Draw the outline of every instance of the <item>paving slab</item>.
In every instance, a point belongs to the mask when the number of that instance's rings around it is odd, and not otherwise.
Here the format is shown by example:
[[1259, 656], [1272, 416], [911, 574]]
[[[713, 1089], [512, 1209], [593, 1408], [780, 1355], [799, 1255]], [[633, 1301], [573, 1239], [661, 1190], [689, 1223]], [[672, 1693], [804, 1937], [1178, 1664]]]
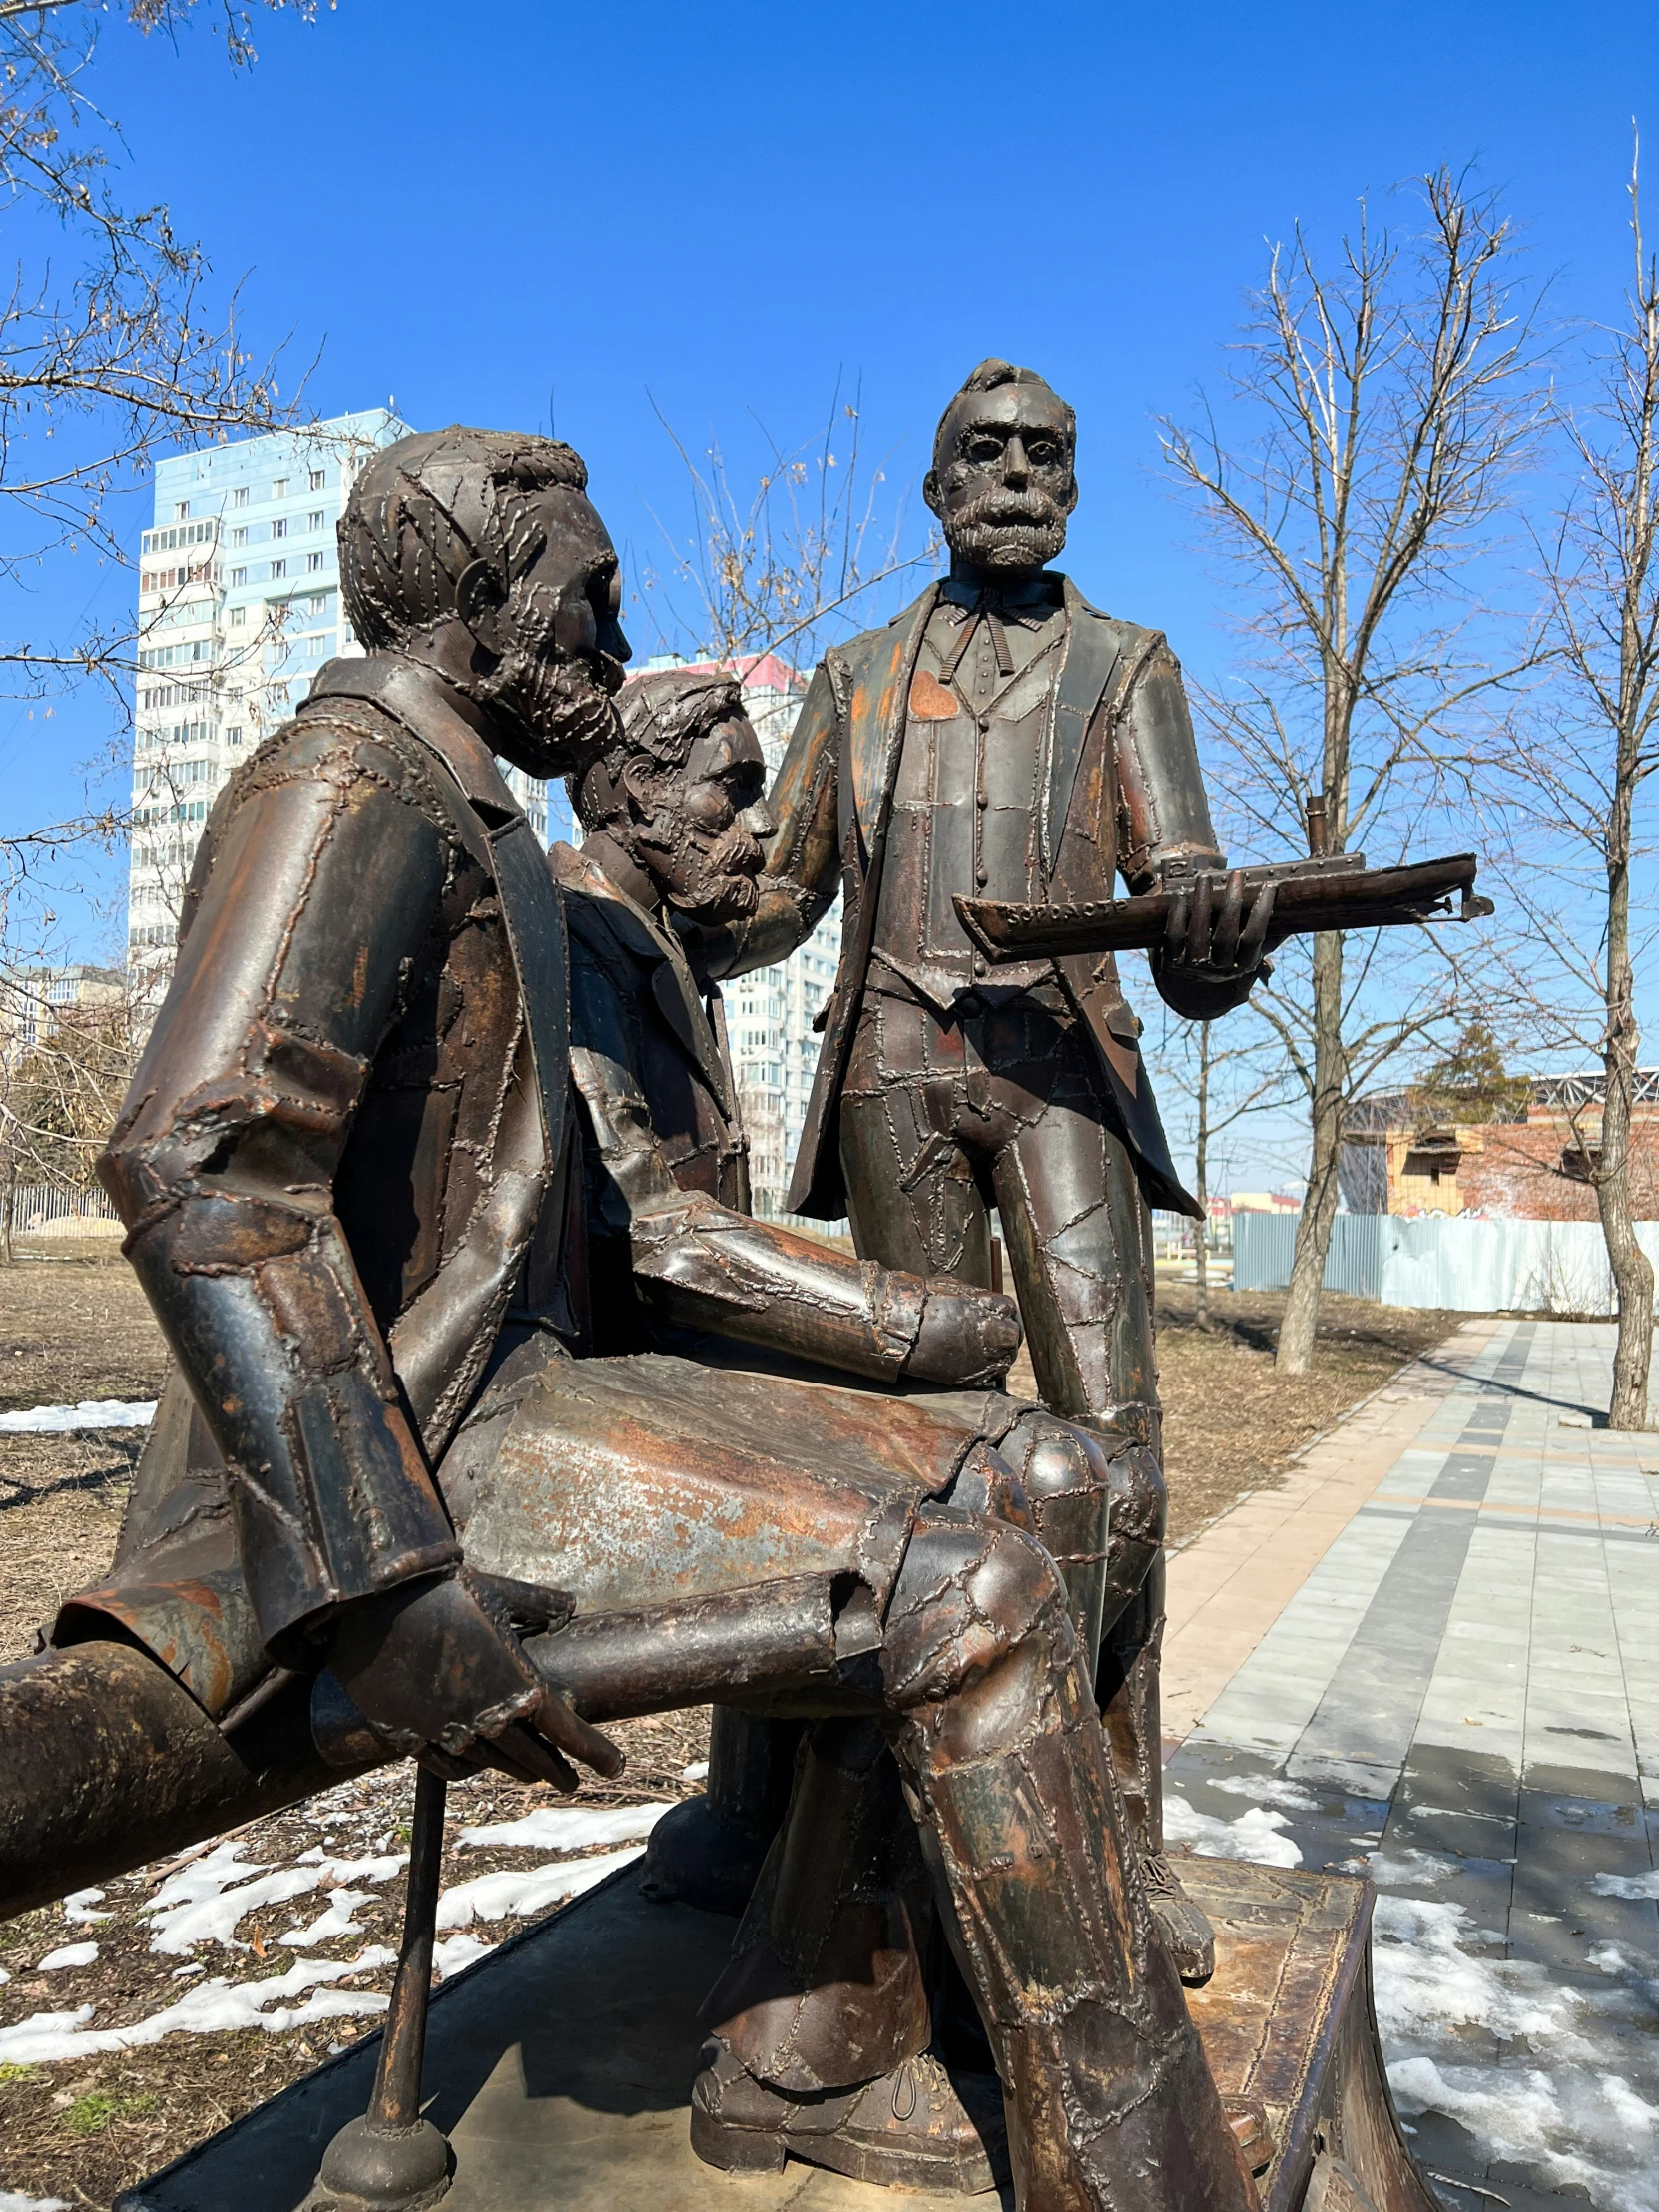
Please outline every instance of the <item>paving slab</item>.
[[[1597, 1425], [1609, 1398], [1612, 1326], [1531, 1321], [1468, 1324], [1316, 1446], [1279, 1494], [1247, 1500], [1173, 1559], [1166, 1667], [1166, 1780], [1180, 1830], [1188, 1809], [1217, 1825], [1256, 1812], [1255, 1844], [1308, 1867], [1368, 1868], [1380, 1891], [1375, 1951], [1379, 2018], [1394, 2091], [1418, 2156], [1446, 2205], [1472, 2212], [1495, 2198], [1517, 2212], [1589, 2202], [1599, 2212], [1659, 2212], [1659, 1436], [1617, 1436]], [[1203, 1828], [1199, 1848], [1238, 1848], [1239, 1830]], [[1282, 1597], [1287, 1559], [1303, 1569], [1295, 1594]]]

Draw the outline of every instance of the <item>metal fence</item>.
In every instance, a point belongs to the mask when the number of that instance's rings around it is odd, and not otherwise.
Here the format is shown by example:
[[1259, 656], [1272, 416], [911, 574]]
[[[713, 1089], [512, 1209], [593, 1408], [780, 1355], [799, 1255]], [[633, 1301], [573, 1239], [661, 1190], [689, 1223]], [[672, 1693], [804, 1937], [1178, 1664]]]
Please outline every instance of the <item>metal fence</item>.
[[[1324, 1278], [1325, 1287], [1392, 1305], [1444, 1311], [1600, 1315], [1614, 1312], [1613, 1284], [1599, 1224], [1344, 1214], [1337, 1217]], [[1243, 1290], [1279, 1289], [1288, 1285], [1297, 1227], [1296, 1216], [1236, 1215], [1234, 1287]], [[1659, 1265], [1659, 1221], [1636, 1225], [1641, 1248]]]
[[119, 1227], [119, 1218], [107, 1195], [96, 1187], [72, 1190], [50, 1185], [32, 1186], [19, 1185], [13, 1192], [13, 1235], [58, 1236], [107, 1233]]

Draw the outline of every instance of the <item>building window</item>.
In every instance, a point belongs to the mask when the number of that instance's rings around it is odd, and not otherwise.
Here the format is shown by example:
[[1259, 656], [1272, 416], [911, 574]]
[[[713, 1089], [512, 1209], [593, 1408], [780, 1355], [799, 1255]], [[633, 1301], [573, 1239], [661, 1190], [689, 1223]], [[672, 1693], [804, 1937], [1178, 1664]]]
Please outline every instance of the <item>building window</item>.
[[273, 481], [271, 495], [273, 499], [280, 499], [286, 496], [288, 488], [288, 480], [284, 478]]
[[309, 470], [308, 487], [313, 492], [323, 489], [325, 485], [325, 469], [321, 468]]
[[[247, 615], [247, 607], [239, 606], [232, 609], [230, 613], [230, 622], [232, 627], [242, 627], [246, 625]], [[246, 580], [246, 571], [235, 572], [235, 580]]]
[[243, 742], [243, 729], [241, 725], [229, 725], [225, 733], [227, 746], [240, 747]]
[[181, 522], [189, 519], [190, 509], [188, 501], [175, 503], [174, 514], [174, 522]]
[[232, 504], [234, 508], [245, 508], [249, 501], [249, 491], [247, 487], [235, 487], [232, 492]]
[[271, 535], [274, 540], [278, 540], [286, 537], [288, 530], [287, 518], [276, 518], [271, 525]]
[[[233, 588], [245, 587], [248, 581], [248, 571], [246, 567], [236, 567], [231, 570], [231, 584]], [[242, 619], [243, 610], [233, 610], [232, 621], [237, 622]]]
[[232, 529], [230, 541], [233, 547], [247, 546], [248, 534], [246, 526], [240, 526]]
[[307, 557], [307, 568], [309, 572], [319, 572], [324, 568], [325, 556], [321, 551], [311, 552]]
[[326, 522], [326, 510], [313, 510], [308, 517], [307, 526], [309, 530], [314, 531], [324, 529]]
[[272, 580], [279, 580], [285, 577], [286, 571], [285, 559], [276, 559], [270, 564], [270, 576]]

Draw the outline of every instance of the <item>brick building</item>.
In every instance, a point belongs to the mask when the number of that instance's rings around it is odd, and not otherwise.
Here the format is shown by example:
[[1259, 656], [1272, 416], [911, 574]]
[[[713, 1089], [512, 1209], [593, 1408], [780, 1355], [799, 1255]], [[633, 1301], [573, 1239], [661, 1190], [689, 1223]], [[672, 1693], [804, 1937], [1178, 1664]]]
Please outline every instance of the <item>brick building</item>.
[[[1437, 1093], [1431, 1104], [1412, 1087], [1373, 1094], [1351, 1109], [1340, 1165], [1341, 1193], [1354, 1213], [1589, 1222], [1598, 1218], [1590, 1176], [1599, 1154], [1604, 1077], [1598, 1069], [1584, 1074], [1532, 1079], [1513, 1102], [1498, 1106], [1471, 1094], [1467, 1121], [1457, 1117], [1455, 1094]], [[1633, 1141], [1632, 1198], [1636, 1219], [1659, 1219], [1659, 1067], [1638, 1071]]]

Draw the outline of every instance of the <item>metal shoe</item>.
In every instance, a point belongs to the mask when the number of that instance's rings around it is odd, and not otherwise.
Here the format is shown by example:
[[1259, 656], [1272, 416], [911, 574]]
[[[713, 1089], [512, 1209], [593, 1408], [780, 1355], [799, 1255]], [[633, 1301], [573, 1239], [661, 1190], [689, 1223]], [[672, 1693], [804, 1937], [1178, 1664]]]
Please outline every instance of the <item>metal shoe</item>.
[[1213, 1975], [1215, 1968], [1214, 1934], [1206, 1915], [1189, 1899], [1172, 1868], [1168, 1857], [1161, 1852], [1142, 1854], [1140, 1864], [1146, 1895], [1182, 1983], [1191, 1987], [1203, 1986]]
[[691, 2143], [701, 2160], [728, 2171], [781, 2171], [790, 2156], [865, 2183], [976, 2195], [996, 2187], [989, 2145], [1000, 2150], [1003, 2125], [1001, 2090], [994, 2076], [968, 2075], [955, 2082], [929, 2052], [903, 2061], [892, 2071], [855, 2087], [797, 2098], [757, 2080], [720, 2046], [705, 2047], [709, 2062], [698, 2076], [692, 2094]]

